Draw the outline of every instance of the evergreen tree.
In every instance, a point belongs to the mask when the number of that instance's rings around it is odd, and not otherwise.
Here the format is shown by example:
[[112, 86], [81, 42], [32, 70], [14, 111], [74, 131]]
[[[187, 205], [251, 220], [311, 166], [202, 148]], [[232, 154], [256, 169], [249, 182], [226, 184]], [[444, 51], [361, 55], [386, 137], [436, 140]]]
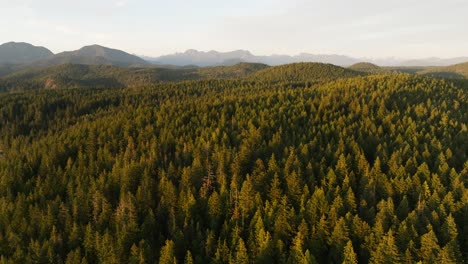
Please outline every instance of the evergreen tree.
[[184, 264], [191, 264], [195, 263], [193, 261], [192, 255], [190, 251], [187, 251], [184, 261]]
[[234, 263], [245, 264], [249, 263], [249, 259], [246, 247], [244, 241], [240, 238], [237, 244], [235, 252], [233, 258], [231, 262]]
[[400, 263], [400, 258], [397, 246], [396, 247], [395, 240], [393, 234], [394, 233], [390, 230], [381, 240], [377, 247], [377, 249], [373, 252], [371, 252], [371, 262], [374, 263], [390, 264], [391, 263]]
[[349, 240], [346, 245], [344, 249], [343, 258], [343, 264], [357, 264], [358, 262], [356, 253], [354, 251], [353, 246], [351, 241]]
[[420, 257], [424, 262], [429, 262], [427, 263], [435, 262], [440, 250], [440, 247], [439, 247], [437, 238], [431, 227], [429, 227], [429, 231], [425, 234], [421, 236], [421, 246], [419, 251]]
[[173, 241], [169, 240], [166, 240], [165, 244], [161, 249], [159, 260], [159, 263], [162, 264], [176, 264], [177, 262], [176, 258], [174, 254], [174, 245]]

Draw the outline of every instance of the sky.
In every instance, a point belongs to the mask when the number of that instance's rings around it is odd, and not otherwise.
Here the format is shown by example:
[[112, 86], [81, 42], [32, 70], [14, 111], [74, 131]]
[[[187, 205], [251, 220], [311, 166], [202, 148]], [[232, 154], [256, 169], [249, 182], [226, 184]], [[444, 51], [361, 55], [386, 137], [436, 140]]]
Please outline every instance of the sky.
[[303, 52], [317, 54], [338, 54], [359, 57], [376, 58], [395, 57], [399, 58], [448, 57], [468, 56], [468, 0], [316, 0], [128, 0], [0, 0], [0, 43], [12, 41], [25, 42], [49, 48], [54, 53], [78, 49], [84, 45], [97, 44], [123, 50], [133, 54], [155, 56], [184, 51], [188, 49], [227, 51], [245, 49], [256, 55], [282, 54], [295, 55]]

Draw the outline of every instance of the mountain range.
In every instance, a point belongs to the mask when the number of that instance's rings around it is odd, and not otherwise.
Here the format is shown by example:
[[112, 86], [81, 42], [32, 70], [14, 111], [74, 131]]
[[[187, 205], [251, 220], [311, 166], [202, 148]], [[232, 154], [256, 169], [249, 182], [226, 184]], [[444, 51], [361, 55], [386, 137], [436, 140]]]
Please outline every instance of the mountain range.
[[70, 63], [74, 64], [97, 65], [131, 66], [136, 65], [146, 65], [148, 62], [134, 55], [129, 54], [123, 51], [109, 48], [97, 45], [89, 45], [91, 46], [86, 46], [78, 50], [59, 53], [53, 56], [34, 62], [35, 66], [50, 66]]
[[327, 63], [342, 66], [349, 66], [359, 62], [365, 61], [382, 66], [405, 66], [409, 67], [418, 66], [447, 66], [462, 63], [468, 61], [468, 57], [459, 57], [446, 59], [434, 57], [418, 59], [411, 59], [411, 60], [395, 58], [361, 58], [332, 54], [318, 54], [302, 53], [294, 56], [286, 55], [277, 55], [261, 56], [253, 55], [250, 51], [244, 50], [239, 50], [228, 52], [209, 51], [207, 52], [190, 49], [185, 52], [166, 55], [158, 57], [147, 57], [143, 56], [144, 59], [154, 64], [169, 65], [176, 65], [180, 66], [189, 65], [202, 66], [232, 65], [242, 62], [261, 63], [273, 66], [278, 65], [301, 62], [316, 62]]
[[232, 65], [243, 62], [254, 63], [260, 63], [273, 66], [299, 62], [315, 62], [328, 63], [343, 66], [348, 66], [360, 61], [359, 59], [353, 58], [347, 56], [330, 54], [331, 55], [318, 55], [306, 53], [302, 53], [294, 56], [284, 55], [257, 56], [246, 50], [239, 50], [227, 52], [220, 52], [212, 50], [207, 52], [191, 49], [182, 53], [178, 53], [152, 58], [154, 57], [142, 57], [154, 64], [176, 65], [180, 66], [187, 65], [194, 65], [202, 67], [207, 66]]
[[190, 65], [194, 67], [219, 66], [229, 66], [244, 62], [265, 64], [273, 66], [301, 62], [314, 62], [327, 63], [345, 67], [364, 61], [381, 66], [445, 66], [467, 62], [468, 57], [461, 57], [444, 59], [435, 57], [409, 60], [390, 58], [379, 59], [361, 58], [332, 54], [318, 54], [302, 53], [294, 56], [284, 55], [257, 56], [246, 50], [238, 50], [227, 52], [210, 51], [206, 52], [192, 49], [183, 52], [156, 57], [136, 56], [120, 50], [94, 45], [86, 46], [74, 51], [69, 51], [53, 54], [49, 49], [21, 42], [8, 42], [0, 46], [0, 76], [16, 71], [29, 68], [46, 67], [65, 64], [104, 65], [120, 66], [120, 67], [157, 65], [167, 67], [178, 67]]
[[143, 59], [120, 50], [105, 47], [97, 45], [86, 46], [74, 51], [68, 51], [54, 54], [49, 50], [43, 47], [38, 47], [27, 43], [17, 42], [9, 42], [4, 44], [0, 45], [0, 64], [4, 66], [0, 67], [0, 72], [9, 68], [14, 70], [33, 67], [46, 67], [70, 63], [71, 64], [100, 65], [104, 65], [123, 66], [121, 67], [148, 65], [149, 63]]
[[74, 51], [68, 51], [54, 54], [48, 49], [21, 42], [9, 42], [4, 44], [0, 45], [0, 76], [5, 76], [15, 72], [67, 64], [98, 65], [107, 65], [124, 67], [137, 66], [150, 66], [149, 62], [139, 57], [120, 50], [105, 47], [98, 45], [94, 45], [86, 46]]

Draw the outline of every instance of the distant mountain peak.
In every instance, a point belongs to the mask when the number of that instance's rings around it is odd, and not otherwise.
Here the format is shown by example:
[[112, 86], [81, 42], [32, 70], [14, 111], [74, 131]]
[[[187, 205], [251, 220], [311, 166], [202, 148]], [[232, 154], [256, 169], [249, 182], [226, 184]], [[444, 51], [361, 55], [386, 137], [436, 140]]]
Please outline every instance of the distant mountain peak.
[[95, 44], [86, 46], [74, 51], [63, 52], [58, 54], [53, 57], [46, 60], [40, 62], [39, 64], [46, 66], [56, 65], [68, 63], [79, 64], [97, 65], [101, 64], [110, 65], [120, 66], [141, 65], [147, 64], [147, 62], [139, 57], [130, 54], [120, 50], [110, 48]]
[[49, 57], [53, 55], [51, 51], [43, 47], [33, 45], [29, 43], [23, 42], [15, 42], [11, 41], [0, 45], [0, 64], [18, 64], [27, 63]]
[[189, 54], [187, 55], [195, 54], [199, 53], [199, 51], [194, 49], [189, 49], [185, 51], [184, 54]]
[[464, 57], [450, 58], [446, 59], [434, 57], [410, 60], [395, 57], [375, 58], [363, 58], [355, 57], [339, 54], [326, 54], [302, 52], [297, 55], [274, 54], [266, 56], [258, 56], [253, 54], [247, 50], [240, 49], [227, 52], [221, 52], [214, 50], [206, 51], [200, 51], [193, 49], [189, 49], [184, 52], [165, 55], [153, 58], [144, 57], [153, 63], [158, 64], [181, 66], [191, 65], [204, 66], [232, 65], [240, 62], [259, 63], [266, 64], [272, 66], [300, 62], [312, 62], [327, 63], [347, 67], [360, 62], [365, 61], [381, 66], [447, 66], [468, 61], [468, 57]]
[[33, 45], [29, 43], [25, 42], [21, 42], [9, 41], [11, 42], [7, 42], [1, 45], [2, 46], [24, 46], [33, 47], [44, 48], [42, 47]]
[[[86, 48], [108, 48], [98, 44], [90, 44], [92, 45], [87, 45], [82, 47], [81, 49]], [[109, 47], [108, 49], [110, 49]]]
[[[233, 54], [251, 55], [253, 54], [249, 51], [240, 49], [226, 52], [221, 52], [214, 50], [205, 51], [201, 51], [194, 49], [189, 49], [182, 53], [177, 53], [175, 54], [194, 55], [207, 54], [214, 55]], [[168, 55], [166, 56], [170, 56], [172, 55]]]
[[107, 47], [96, 44], [92, 44], [94, 45], [90, 45], [84, 46], [78, 50], [76, 51], [80, 52], [87, 51], [111, 52], [115, 52], [126, 53], [126, 52], [120, 50]]
[[7, 42], [1, 45], [3, 46], [7, 46], [20, 45], [24, 45], [33, 46], [32, 44], [24, 42], [20, 42], [10, 41], [11, 42]]
[[359, 60], [343, 55], [317, 55], [308, 53], [304, 53], [294, 56], [276, 54], [269, 56], [255, 56], [250, 51], [241, 49], [225, 52], [221, 52], [213, 50], [207, 51], [200, 51], [193, 49], [189, 49], [184, 52], [161, 56], [156, 58], [150, 59], [153, 63], [160, 64], [168, 64], [181, 66], [188, 65], [206, 66], [227, 65], [231, 65], [242, 62], [261, 63], [271, 65], [278, 65], [299, 62], [319, 62], [347, 66], [358, 62]]
[[160, 64], [164, 64], [182, 66], [190, 65], [203, 66], [233, 65], [242, 62], [248, 62], [247, 58], [254, 56], [248, 51], [244, 50], [238, 50], [227, 52], [221, 52], [214, 50], [204, 51], [200, 51], [193, 49], [189, 49], [184, 52], [172, 54], [150, 59], [153, 63]]

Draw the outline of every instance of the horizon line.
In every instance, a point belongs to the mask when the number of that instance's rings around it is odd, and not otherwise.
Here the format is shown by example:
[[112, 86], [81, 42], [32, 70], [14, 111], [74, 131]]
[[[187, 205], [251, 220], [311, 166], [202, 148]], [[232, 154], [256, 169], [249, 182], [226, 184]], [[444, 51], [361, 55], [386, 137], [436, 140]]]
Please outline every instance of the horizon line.
[[349, 54], [342, 53], [324, 52], [312, 52], [304, 51], [293, 54], [289, 53], [280, 53], [258, 54], [253, 52], [249, 49], [241, 48], [228, 50], [216, 49], [207, 49], [203, 50], [192, 48], [185, 49], [184, 51], [177, 51], [170, 53], [162, 53], [159, 55], [154, 55], [142, 54], [134, 52], [129, 51], [123, 48], [113, 47], [96, 43], [83, 45], [76, 49], [68, 50], [64, 50], [57, 52], [52, 51], [51, 49], [44, 45], [36, 45], [30, 42], [24, 41], [18, 41], [12, 40], [1, 43], [0, 45], [11, 43], [22, 43], [29, 44], [35, 47], [44, 48], [48, 49], [50, 51], [55, 55], [65, 52], [75, 51], [85, 47], [93, 46], [97, 45], [105, 48], [118, 50], [126, 52], [126, 53], [140, 57], [153, 58], [157, 58], [170, 55], [183, 54], [189, 51], [194, 51], [202, 53], [208, 53], [212, 52], [223, 53], [227, 53], [239, 51], [243, 51], [248, 52], [253, 56], [262, 56], [266, 57], [277, 56], [283, 56], [296, 57], [302, 55], [331, 56], [340, 56], [347, 57], [353, 59], [361, 59], [380, 60], [389, 59], [410, 61], [413, 60], [434, 59], [449, 60], [449, 59], [466, 58], [468, 59], [468, 55], [461, 55], [448, 57], [444, 57], [429, 55], [422, 57], [407, 57], [391, 55], [383, 56], [380, 57], [376, 56], [357, 56]]

